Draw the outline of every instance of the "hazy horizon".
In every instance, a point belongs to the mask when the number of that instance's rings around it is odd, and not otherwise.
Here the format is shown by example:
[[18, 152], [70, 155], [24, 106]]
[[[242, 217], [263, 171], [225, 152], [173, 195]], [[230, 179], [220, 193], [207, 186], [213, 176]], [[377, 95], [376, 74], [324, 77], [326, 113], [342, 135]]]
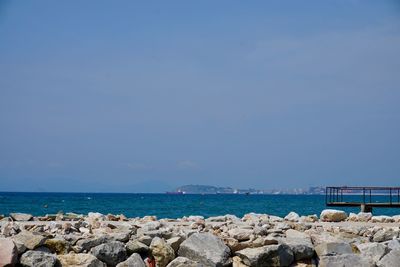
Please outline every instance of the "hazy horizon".
[[264, 189], [301, 188], [336, 185], [385, 186], [400, 186], [400, 4], [396, 1], [254, 1], [250, 2], [232, 1], [107, 2], [103, 1], [66, 2], [54, 1], [0, 1], [0, 191], [67, 192], [164, 192], [185, 184], [197, 184]]

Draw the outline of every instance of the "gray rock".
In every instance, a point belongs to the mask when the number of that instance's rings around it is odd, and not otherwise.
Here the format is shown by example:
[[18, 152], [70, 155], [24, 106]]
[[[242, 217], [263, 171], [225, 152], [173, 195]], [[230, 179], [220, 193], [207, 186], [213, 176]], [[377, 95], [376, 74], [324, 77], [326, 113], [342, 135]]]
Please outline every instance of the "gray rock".
[[400, 267], [400, 250], [392, 250], [381, 259], [377, 264], [378, 267]]
[[322, 267], [374, 267], [375, 265], [372, 261], [371, 259], [366, 258], [359, 255], [351, 254], [342, 254], [344, 255], [328, 256], [324, 256], [320, 257], [319, 265], [317, 266]]
[[120, 232], [109, 234], [109, 239], [113, 241], [127, 242], [129, 240], [130, 236], [130, 231], [123, 231], [121, 232]]
[[286, 238], [282, 242], [288, 245], [293, 252], [295, 257], [296, 261], [308, 259], [311, 259], [314, 255], [314, 247], [311, 240], [310, 236], [306, 233], [291, 229], [290, 229], [285, 232]]
[[234, 228], [228, 231], [229, 236], [236, 239], [236, 240], [241, 241], [249, 240], [254, 231], [252, 229]]
[[18, 252], [17, 248], [15, 244], [11, 239], [7, 238], [0, 238], [0, 266], [14, 266], [18, 259]]
[[59, 262], [62, 267], [106, 267], [106, 264], [102, 262], [94, 256], [92, 254], [80, 253], [76, 254], [74, 253], [71, 253], [63, 255], [58, 255], [57, 257]]
[[148, 246], [142, 243], [137, 240], [132, 240], [127, 243], [126, 242], [126, 247], [128, 254], [138, 253], [141, 254], [147, 254], [149, 250], [150, 250]]
[[272, 267], [277, 266], [290, 266], [294, 259], [293, 253], [287, 245], [282, 244], [280, 245], [270, 245], [257, 248], [247, 248], [236, 252], [235, 254], [241, 258], [244, 264], [249, 266], [256, 267], [263, 267], [268, 266]]
[[124, 243], [117, 241], [112, 241], [107, 243], [99, 245], [91, 249], [91, 253], [100, 260], [104, 262], [108, 265], [110, 265], [114, 266], [123, 261], [127, 259], [127, 255]]
[[224, 243], [221, 239], [209, 233], [197, 233], [193, 234], [181, 244], [178, 251], [178, 255], [188, 258], [194, 261], [199, 262], [206, 266], [223, 266], [229, 258], [230, 254], [230, 249]]
[[173, 248], [175, 252], [177, 252], [181, 243], [184, 241], [184, 238], [179, 236], [175, 237], [173, 237], [169, 239], [166, 241], [167, 243], [168, 244]]
[[33, 216], [31, 214], [19, 213], [10, 213], [10, 217], [15, 221], [29, 221], [33, 219]]
[[283, 244], [284, 243], [293, 251], [294, 255], [296, 261], [309, 259], [313, 258], [314, 254], [314, 249], [313, 245], [310, 240], [298, 238], [291, 238], [283, 240]]
[[17, 246], [18, 251], [19, 253], [20, 254], [27, 250], [27, 249], [31, 250], [35, 249], [35, 248], [43, 245], [47, 239], [48, 238], [37, 233], [34, 233], [26, 231], [23, 231], [18, 234], [12, 237], [13, 240]]
[[397, 238], [399, 233], [399, 230], [395, 230], [391, 228], [384, 228], [382, 229], [381, 229], [374, 234], [373, 239], [374, 242], [381, 242], [390, 240], [394, 238]]
[[150, 246], [151, 242], [153, 238], [149, 236], [143, 235], [145, 236], [138, 236], [137, 240], [142, 243], [148, 246]]
[[139, 254], [135, 253], [134, 253], [126, 260], [116, 265], [116, 267], [146, 267], [146, 266], [143, 260]]
[[82, 252], [86, 251], [87, 252], [92, 248], [99, 245], [109, 241], [107, 236], [103, 235], [102, 236], [98, 236], [89, 238], [82, 239], [77, 241], [74, 250], [77, 252]]
[[399, 240], [395, 239], [393, 240], [387, 241], [386, 243], [387, 247], [391, 250], [399, 249], [400, 251], [400, 244]]
[[171, 261], [175, 258], [175, 254], [174, 250], [170, 245], [165, 242], [165, 240], [158, 237], [155, 237], [152, 241], [151, 246], [150, 244], [150, 249], [158, 267], [164, 267]]
[[332, 242], [328, 242], [326, 243], [322, 243], [316, 246], [315, 249], [316, 252], [319, 257], [327, 255], [330, 256], [334, 255], [349, 254], [353, 253], [351, 246], [347, 243]]
[[380, 243], [364, 243], [356, 245], [359, 251], [360, 251], [362, 255], [372, 258], [372, 259], [375, 263], [379, 261], [388, 251], [387, 247], [384, 245]]
[[202, 267], [202, 265], [201, 264], [184, 257], [177, 257], [166, 266], [169, 267]]
[[40, 251], [28, 251], [21, 255], [20, 263], [22, 266], [31, 267], [52, 267], [56, 265], [57, 259], [55, 255], [47, 253]]

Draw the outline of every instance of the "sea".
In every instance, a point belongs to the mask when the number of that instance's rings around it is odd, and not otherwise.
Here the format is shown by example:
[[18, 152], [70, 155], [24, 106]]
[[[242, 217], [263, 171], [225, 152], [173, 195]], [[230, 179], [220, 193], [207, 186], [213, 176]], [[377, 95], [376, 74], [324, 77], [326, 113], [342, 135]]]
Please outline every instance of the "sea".
[[[274, 215], [283, 217], [292, 211], [296, 212], [300, 215], [320, 214], [322, 210], [327, 208], [325, 204], [325, 195], [250, 195], [228, 194], [205, 195], [195, 194], [183, 194], [179, 195], [167, 194], [100, 193], [32, 193], [10, 192], [0, 192], [0, 215], [7, 215], [13, 212], [29, 213], [36, 216], [40, 216], [62, 212], [71, 212], [79, 214], [86, 214], [90, 212], [99, 212], [105, 214], [123, 214], [128, 217], [142, 217], [148, 215], [154, 215], [160, 218], [176, 218], [193, 215], [200, 215], [206, 217], [231, 214], [241, 217], [245, 214], [253, 212]], [[374, 208], [373, 215], [395, 215], [400, 214], [400, 208]], [[350, 208], [338, 207], [337, 209], [356, 213], [360, 212], [358, 207]], [[361, 196], [347, 196], [355, 199]], [[379, 195], [376, 200], [379, 201]]]

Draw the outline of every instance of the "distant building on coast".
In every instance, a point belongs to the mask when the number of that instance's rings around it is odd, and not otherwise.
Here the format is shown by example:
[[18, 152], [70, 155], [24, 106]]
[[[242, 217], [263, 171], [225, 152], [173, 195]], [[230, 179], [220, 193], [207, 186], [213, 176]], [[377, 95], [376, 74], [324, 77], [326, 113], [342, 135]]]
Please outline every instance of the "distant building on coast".
[[325, 187], [310, 187], [307, 189], [302, 188], [290, 189], [285, 189], [275, 190], [277, 189], [270, 190], [246, 189], [236, 189], [229, 187], [218, 187], [207, 185], [185, 185], [177, 188], [173, 191], [165, 193], [170, 194], [247, 194], [245, 195], [254, 194], [265, 194], [280, 195], [284, 194], [297, 195], [316, 195], [325, 194]]

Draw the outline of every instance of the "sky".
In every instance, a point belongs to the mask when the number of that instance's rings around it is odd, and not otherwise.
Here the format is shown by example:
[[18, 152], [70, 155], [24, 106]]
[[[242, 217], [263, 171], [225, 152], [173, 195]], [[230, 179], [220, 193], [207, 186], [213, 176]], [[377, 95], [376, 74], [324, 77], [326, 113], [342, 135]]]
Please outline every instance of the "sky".
[[0, 0], [0, 191], [111, 192], [163, 192], [184, 184], [199, 184], [263, 189], [286, 188], [305, 188], [309, 186], [354, 185], [400, 186], [400, 3], [396, 1], [311, 1], [17, 1]]

